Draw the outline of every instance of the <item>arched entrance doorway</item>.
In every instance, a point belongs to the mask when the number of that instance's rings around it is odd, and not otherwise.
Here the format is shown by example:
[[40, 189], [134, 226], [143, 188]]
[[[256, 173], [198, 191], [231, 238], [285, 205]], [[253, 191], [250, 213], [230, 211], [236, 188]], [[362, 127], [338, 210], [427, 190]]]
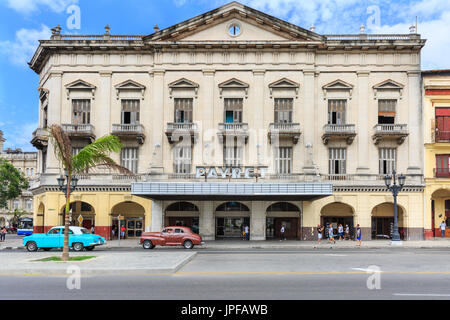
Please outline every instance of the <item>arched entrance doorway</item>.
[[[373, 208], [371, 215], [372, 215], [372, 240], [381, 239], [391, 239], [392, 237], [394, 222], [394, 203], [382, 203]], [[404, 216], [402, 207], [398, 205], [398, 219], [399, 231], [401, 239], [406, 239], [407, 228], [404, 220]]]
[[183, 226], [191, 228], [192, 232], [199, 233], [199, 210], [197, 206], [189, 202], [176, 202], [171, 204], [166, 208], [165, 212], [164, 225], [167, 226]]
[[338, 227], [340, 224], [345, 228], [348, 224], [350, 231], [350, 237], [353, 237], [354, 233], [354, 211], [352, 207], [344, 203], [339, 202], [335, 202], [327, 205], [322, 208], [321, 213], [321, 223], [325, 228], [325, 235], [327, 238], [328, 232], [327, 226], [332, 225], [334, 230], [334, 235], [338, 235]]
[[278, 202], [269, 206], [266, 211], [266, 239], [280, 238], [280, 231], [282, 226], [286, 227], [285, 228], [285, 237], [288, 239], [300, 239], [301, 222], [300, 217], [300, 211], [299, 207], [288, 202]]
[[450, 237], [450, 190], [444, 189], [439, 189], [432, 193], [431, 200], [431, 224], [434, 237], [441, 237], [441, 233], [440, 226], [443, 221], [447, 227], [445, 233], [445, 237]]
[[[71, 202], [69, 208], [71, 213], [70, 216], [70, 225], [83, 227], [89, 230], [94, 226], [95, 228], [95, 212], [93, 206], [86, 202], [81, 201]], [[60, 213], [60, 224], [61, 226], [65, 225], [65, 206], [62, 206]], [[82, 222], [80, 224], [80, 218]]]
[[[142, 233], [145, 229], [145, 209], [140, 204], [130, 201], [122, 202], [116, 205], [112, 209], [112, 227], [114, 231], [114, 238], [118, 238], [119, 222], [121, 227], [124, 226], [125, 228], [125, 238], [136, 238], [140, 237]], [[124, 219], [119, 221], [119, 216], [123, 217]]]
[[244, 204], [240, 202], [227, 202], [218, 206], [215, 211], [216, 221], [216, 238], [242, 238], [242, 232], [245, 226], [248, 226], [250, 229], [250, 211], [248, 207]]

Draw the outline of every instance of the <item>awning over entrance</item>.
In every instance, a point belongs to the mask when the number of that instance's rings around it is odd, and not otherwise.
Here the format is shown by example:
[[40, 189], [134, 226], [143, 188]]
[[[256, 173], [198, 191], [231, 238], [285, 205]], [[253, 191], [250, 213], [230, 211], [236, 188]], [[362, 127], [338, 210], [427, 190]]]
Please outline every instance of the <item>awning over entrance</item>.
[[156, 200], [228, 200], [253, 201], [264, 200], [268, 201], [272, 200], [287, 201], [291, 201], [312, 200], [329, 196], [333, 194], [333, 186], [329, 183], [219, 183], [197, 182], [193, 183], [185, 182], [138, 182], [131, 185], [131, 194]]

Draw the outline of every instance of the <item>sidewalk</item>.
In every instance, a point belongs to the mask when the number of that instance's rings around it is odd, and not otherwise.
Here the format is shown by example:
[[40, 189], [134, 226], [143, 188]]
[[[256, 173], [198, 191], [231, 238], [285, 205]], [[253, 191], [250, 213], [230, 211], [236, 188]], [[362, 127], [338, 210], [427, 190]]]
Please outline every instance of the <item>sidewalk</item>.
[[[323, 239], [320, 245], [315, 241], [303, 241], [293, 240], [281, 241], [277, 240], [257, 241], [229, 240], [206, 241], [205, 246], [195, 246], [194, 249], [215, 249], [219, 250], [234, 249], [305, 249], [324, 248], [328, 249], [332, 247], [337, 249], [342, 248], [356, 248], [356, 241], [341, 241], [337, 240], [335, 244], [329, 244], [327, 239]], [[450, 238], [435, 238], [431, 240], [415, 241], [403, 241], [402, 246], [394, 248], [446, 248], [450, 249]], [[123, 248], [142, 248], [139, 244], [139, 239], [126, 239], [120, 241], [120, 247], [118, 240], [107, 241], [107, 243], [99, 248], [111, 250]], [[7, 239], [6, 242], [0, 243], [0, 250], [24, 250], [22, 238]], [[362, 242], [362, 248], [371, 248], [375, 249], [392, 248], [390, 240], [371, 240]]]

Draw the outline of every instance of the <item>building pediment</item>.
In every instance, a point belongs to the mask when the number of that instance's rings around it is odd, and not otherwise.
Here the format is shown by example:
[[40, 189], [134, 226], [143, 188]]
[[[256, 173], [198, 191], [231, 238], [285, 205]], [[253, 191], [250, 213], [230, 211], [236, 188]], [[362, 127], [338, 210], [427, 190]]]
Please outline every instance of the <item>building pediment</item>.
[[173, 90], [181, 89], [188, 90], [193, 90], [195, 93], [195, 97], [197, 97], [198, 93], [199, 85], [196, 83], [192, 81], [185, 78], [184, 78], [177, 80], [169, 84], [169, 90], [170, 98], [172, 98], [173, 94]]
[[399, 97], [401, 100], [403, 93], [404, 85], [390, 79], [388, 79], [374, 86], [373, 85], [374, 94], [374, 98], [378, 100], [380, 93], [391, 93], [396, 92], [396, 93]]
[[220, 97], [222, 97], [223, 91], [228, 89], [235, 90], [242, 90], [246, 93], [245, 94], [246, 99], [248, 96], [248, 92], [249, 84], [246, 83], [235, 78], [233, 78], [231, 79], [226, 81], [220, 84], [219, 85], [220, 93]]
[[139, 91], [141, 95], [142, 99], [144, 99], [144, 94], [146, 87], [143, 85], [130, 79], [125, 81], [114, 86], [116, 91], [116, 96], [118, 100], [119, 98], [121, 90], [122, 91]]
[[324, 96], [324, 99], [327, 99], [327, 93], [331, 91], [344, 91], [348, 92], [349, 98], [351, 99], [354, 87], [354, 86], [342, 80], [339, 79], [334, 81], [323, 86], [322, 88]]
[[[314, 32], [299, 27], [290, 23], [266, 14], [246, 6], [237, 2], [233, 2], [219, 8], [193, 18], [162, 30], [156, 30], [156, 32], [144, 38], [144, 41], [206, 41], [210, 40], [219, 41], [227, 40], [232, 41], [252, 41], [262, 40], [273, 41], [280, 40], [317, 41], [323, 41], [324, 37]], [[238, 23], [242, 34], [231, 35], [227, 33], [232, 23]]]
[[83, 90], [90, 91], [92, 94], [92, 98], [93, 100], [95, 98], [95, 94], [96, 86], [93, 85], [83, 80], [80, 79], [65, 85], [67, 97], [68, 100], [70, 97], [70, 91], [79, 90]]
[[273, 95], [273, 91], [278, 89], [283, 90], [295, 90], [295, 94], [297, 98], [300, 85], [298, 83], [286, 78], [284, 78], [269, 84], [270, 94], [271, 99]]

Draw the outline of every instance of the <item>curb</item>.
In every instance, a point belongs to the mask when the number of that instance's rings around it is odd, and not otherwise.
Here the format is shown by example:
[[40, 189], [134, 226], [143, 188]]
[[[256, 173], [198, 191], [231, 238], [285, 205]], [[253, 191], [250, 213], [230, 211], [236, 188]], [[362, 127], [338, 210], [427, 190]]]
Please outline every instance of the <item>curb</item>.
[[[155, 268], [132, 268], [134, 267], [126, 268], [86, 268], [80, 265], [81, 276], [102, 276], [125, 275], [160, 274], [173, 274], [175, 273], [195, 258], [197, 254], [196, 252], [192, 252], [192, 254], [173, 265], [169, 267]], [[64, 263], [67, 267], [61, 268], [41, 268], [43, 267], [33, 268], [28, 267], [21, 269], [16, 268], [6, 269], [0, 269], [0, 276], [27, 276], [31, 275], [36, 276], [56, 276], [67, 277], [73, 274], [66, 271], [68, 266], [79, 265], [73, 262], [71, 263]]]

